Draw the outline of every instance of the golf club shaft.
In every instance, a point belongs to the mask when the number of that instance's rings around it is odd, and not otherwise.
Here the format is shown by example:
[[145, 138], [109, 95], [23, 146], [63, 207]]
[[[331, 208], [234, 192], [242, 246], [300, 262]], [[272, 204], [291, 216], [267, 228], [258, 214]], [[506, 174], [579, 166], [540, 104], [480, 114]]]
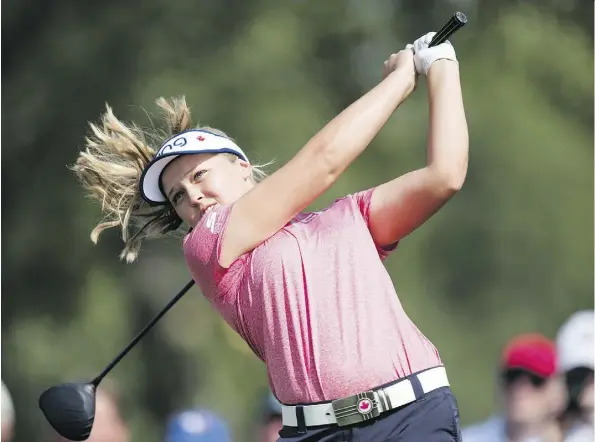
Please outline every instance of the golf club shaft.
[[429, 45], [431, 47], [442, 43], [448, 39], [450, 35], [451, 35], [467, 23], [467, 17], [461, 12], [456, 12], [453, 16], [435, 35]]
[[120, 353], [113, 361], [108, 364], [105, 368], [91, 383], [97, 387], [97, 386], [101, 381], [120, 361], [140, 340], [161, 318], [164, 315], [176, 304], [179, 300], [194, 284], [194, 280], [190, 280], [186, 285], [157, 315], [152, 319]]

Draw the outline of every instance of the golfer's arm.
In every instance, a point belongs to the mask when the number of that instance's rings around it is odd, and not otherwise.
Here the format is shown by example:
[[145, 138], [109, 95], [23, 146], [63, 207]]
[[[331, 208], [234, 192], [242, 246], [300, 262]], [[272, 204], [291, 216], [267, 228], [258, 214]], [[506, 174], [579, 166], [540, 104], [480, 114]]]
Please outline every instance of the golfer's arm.
[[293, 159], [237, 201], [233, 206], [221, 246], [220, 262], [224, 267], [230, 264], [238, 257], [254, 248], [278, 231], [298, 213], [304, 209], [333, 184], [354, 159], [362, 152], [413, 88], [413, 79], [410, 73], [397, 70], [393, 72], [374, 88], [343, 111], [315, 135], [298, 153]]
[[406, 174], [377, 187], [373, 193], [370, 205], [370, 231], [377, 244], [384, 246], [393, 244], [424, 223], [462, 187], [466, 176], [468, 160], [468, 133], [460, 82], [458, 64], [446, 60], [433, 63], [427, 79], [429, 99], [430, 117], [427, 160], [427, 165], [423, 168]]

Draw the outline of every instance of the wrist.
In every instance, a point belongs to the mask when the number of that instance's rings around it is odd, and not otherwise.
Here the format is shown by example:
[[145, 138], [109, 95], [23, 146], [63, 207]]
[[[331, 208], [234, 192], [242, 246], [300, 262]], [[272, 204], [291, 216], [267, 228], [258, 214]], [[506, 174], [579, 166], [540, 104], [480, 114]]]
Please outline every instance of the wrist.
[[404, 96], [408, 96], [412, 92], [415, 87], [415, 77], [414, 67], [403, 66], [398, 68], [389, 75], [390, 80], [395, 86]]
[[452, 62], [448, 62], [448, 60], [441, 60], [438, 62], [434, 63], [428, 73], [426, 81], [428, 94], [430, 101], [446, 96], [452, 97], [461, 93], [461, 85], [458, 66], [457, 63]]
[[428, 80], [432, 76], [436, 77], [439, 76], [458, 75], [459, 69], [459, 65], [457, 61], [445, 58], [439, 59], [433, 62], [429, 68], [427, 74]]

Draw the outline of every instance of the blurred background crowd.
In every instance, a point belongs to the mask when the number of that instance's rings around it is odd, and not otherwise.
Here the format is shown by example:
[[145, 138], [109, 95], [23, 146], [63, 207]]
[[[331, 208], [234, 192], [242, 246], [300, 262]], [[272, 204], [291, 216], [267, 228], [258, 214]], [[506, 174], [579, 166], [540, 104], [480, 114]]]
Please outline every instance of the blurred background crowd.
[[[594, 421], [595, 310], [583, 310], [573, 314], [560, 328], [555, 341], [539, 333], [523, 333], [512, 338], [504, 347], [494, 373], [497, 399], [494, 413], [486, 419], [463, 428], [463, 442], [590, 442], [595, 440]], [[259, 442], [276, 442], [282, 425], [282, 406], [270, 391], [264, 391], [258, 401], [249, 410], [251, 423], [241, 430], [241, 436], [234, 436], [227, 419], [210, 408], [211, 404], [201, 404], [192, 408], [172, 411], [164, 422], [159, 438], [155, 434], [153, 439], [165, 442], [230, 442], [240, 440]], [[88, 442], [130, 442], [137, 439], [132, 435], [126, 417], [128, 413], [113, 383], [108, 382], [98, 389], [95, 422]], [[13, 442], [15, 419], [13, 401], [6, 385], [2, 382], [2, 442]], [[68, 442], [56, 435], [45, 438], [49, 442]]]
[[[130, 266], [117, 261], [121, 241], [113, 231], [93, 247], [88, 234], [100, 216], [99, 208], [84, 198], [68, 166], [74, 162], [90, 121], [95, 121], [108, 101], [118, 116], [149, 127], [156, 97], [185, 95], [195, 117], [230, 134], [257, 163], [275, 160], [270, 171], [283, 164], [325, 123], [379, 81], [384, 59], [416, 38], [441, 26], [457, 9], [466, 13], [470, 23], [452, 38], [459, 59], [470, 134], [470, 166], [464, 189], [441, 212], [400, 244], [399, 252], [385, 262], [408, 314], [439, 349], [460, 406], [465, 441], [502, 441], [507, 427], [519, 438], [566, 438], [582, 433], [593, 403], [593, 340], [578, 348], [582, 338], [564, 338], [564, 325], [575, 312], [586, 311], [591, 325], [568, 325], [568, 336], [586, 336], [593, 327], [593, 3], [585, 0], [424, 0], [223, 0], [73, 1], [6, 0], [2, 9], [2, 147], [3, 227], [2, 324], [2, 439], [17, 442], [58, 442], [36, 405], [39, 394], [54, 383], [92, 378], [189, 279], [177, 237], [145, 247], [138, 262]], [[273, 441], [279, 428], [278, 405], [268, 395], [265, 368], [194, 288], [110, 375], [100, 392], [92, 442]], [[364, 153], [312, 210], [339, 197], [380, 183], [424, 164], [428, 110], [423, 82]]]

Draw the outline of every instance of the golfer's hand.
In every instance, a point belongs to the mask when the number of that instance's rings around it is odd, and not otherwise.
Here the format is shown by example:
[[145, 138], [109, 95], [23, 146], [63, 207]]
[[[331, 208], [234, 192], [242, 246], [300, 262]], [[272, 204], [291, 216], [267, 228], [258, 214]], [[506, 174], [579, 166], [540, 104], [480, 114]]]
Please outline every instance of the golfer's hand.
[[407, 45], [407, 49], [413, 51], [414, 55], [414, 61], [416, 73], [426, 76], [432, 64], [439, 60], [449, 60], [458, 64], [458, 62], [454, 48], [448, 40], [434, 47], [427, 47], [436, 33], [434, 32], [430, 32], [416, 40], [411, 44]]
[[408, 49], [404, 49], [395, 54], [391, 54], [389, 58], [384, 62], [383, 79], [385, 79], [392, 73], [398, 74], [399, 79], [398, 80], [401, 85], [404, 80], [406, 88], [406, 91], [402, 99], [403, 102], [412, 93], [416, 86], [416, 82], [417, 76], [415, 71], [415, 67], [413, 59], [413, 52]]
[[410, 76], [412, 82], [415, 83], [415, 67], [414, 63], [413, 52], [408, 49], [404, 49], [395, 54], [391, 54], [389, 58], [384, 62], [383, 74], [383, 78], [385, 78], [390, 74], [395, 71], [402, 71], [408, 77]]

